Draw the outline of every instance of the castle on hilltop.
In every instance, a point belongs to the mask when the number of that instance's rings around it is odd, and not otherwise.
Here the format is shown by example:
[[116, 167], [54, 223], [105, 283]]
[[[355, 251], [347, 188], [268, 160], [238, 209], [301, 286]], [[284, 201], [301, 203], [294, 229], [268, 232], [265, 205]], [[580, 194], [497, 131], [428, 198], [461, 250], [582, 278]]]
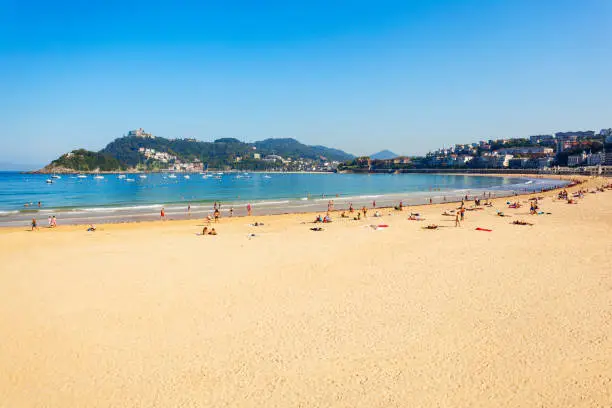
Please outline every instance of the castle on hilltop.
[[150, 133], [146, 133], [143, 128], [139, 128], [139, 129], [129, 131], [127, 135], [129, 137], [152, 138], [151, 139], [156, 138]]

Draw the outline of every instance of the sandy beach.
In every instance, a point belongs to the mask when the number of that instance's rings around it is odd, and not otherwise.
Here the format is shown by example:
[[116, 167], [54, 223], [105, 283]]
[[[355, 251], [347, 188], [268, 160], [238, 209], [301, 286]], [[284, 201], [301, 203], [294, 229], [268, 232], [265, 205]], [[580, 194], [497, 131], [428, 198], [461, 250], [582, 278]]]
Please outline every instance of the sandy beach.
[[[504, 199], [494, 200], [494, 206], [467, 212], [462, 227], [454, 227], [454, 217], [440, 215], [454, 204], [411, 207], [402, 212], [384, 208], [381, 218], [341, 219], [335, 212], [334, 221], [319, 232], [310, 231], [316, 213], [228, 218], [215, 225], [218, 236], [198, 236], [204, 223], [198, 220], [99, 225], [96, 232], [86, 232], [84, 226], [63, 226], [31, 232], [26, 228], [0, 228], [0, 407], [610, 407], [612, 399], [612, 189], [594, 194], [588, 193], [575, 205], [556, 199], [556, 192], [517, 197], [524, 206], [511, 210]], [[543, 196], [540, 205], [543, 215], [529, 215], [528, 197]], [[569, 192], [610, 183], [610, 179], [591, 179]], [[409, 212], [418, 212], [426, 221], [408, 221]], [[526, 220], [534, 226], [512, 225], [513, 220]], [[431, 223], [441, 226], [434, 231], [422, 228]], [[510, 217], [496, 216], [499, 209]], [[389, 228], [370, 228], [385, 223]]]

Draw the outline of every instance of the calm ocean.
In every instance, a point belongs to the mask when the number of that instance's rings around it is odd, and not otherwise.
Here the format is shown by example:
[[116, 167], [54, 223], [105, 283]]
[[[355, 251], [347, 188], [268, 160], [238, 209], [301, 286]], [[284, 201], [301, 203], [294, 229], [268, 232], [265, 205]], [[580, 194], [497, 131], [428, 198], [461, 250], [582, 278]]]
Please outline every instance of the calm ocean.
[[163, 205], [170, 218], [185, 218], [187, 205], [191, 205], [192, 216], [203, 216], [211, 212], [213, 201], [221, 201], [223, 212], [234, 206], [234, 215], [244, 215], [246, 203], [251, 203], [256, 214], [271, 213], [318, 211], [326, 209], [328, 200], [333, 199], [337, 208], [346, 207], [350, 201], [356, 206], [371, 205], [374, 199], [379, 206], [395, 205], [401, 200], [407, 205], [429, 202], [430, 197], [435, 202], [456, 200], [465, 195], [474, 195], [490, 192], [496, 196], [511, 195], [515, 192], [534, 191], [565, 184], [559, 180], [489, 177], [461, 175], [405, 174], [396, 175], [255, 173], [226, 173], [222, 175], [212, 174], [205, 178], [202, 174], [177, 174], [175, 178], [168, 174], [147, 174], [145, 179], [136, 174], [125, 175], [107, 174], [96, 180], [91, 174], [82, 179], [74, 175], [62, 175], [51, 184], [47, 183], [48, 175], [23, 174], [15, 172], [0, 172], [0, 226], [26, 225], [34, 216], [43, 222], [49, 215], [56, 215], [59, 223], [119, 222], [137, 220], [155, 219]]

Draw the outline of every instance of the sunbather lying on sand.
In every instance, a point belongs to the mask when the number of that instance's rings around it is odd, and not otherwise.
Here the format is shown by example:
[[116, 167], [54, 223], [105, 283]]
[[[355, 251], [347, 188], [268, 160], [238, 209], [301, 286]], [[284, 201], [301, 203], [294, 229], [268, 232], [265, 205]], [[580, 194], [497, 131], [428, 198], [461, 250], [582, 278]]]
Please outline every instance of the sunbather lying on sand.
[[521, 220], [516, 220], [512, 222], [512, 224], [517, 225], [527, 225], [531, 226], [535, 225], [533, 223], [529, 223], [525, 221]]
[[325, 230], [321, 227], [314, 227], [309, 229], [312, 231], [317, 231], [317, 232]]
[[427, 229], [438, 229], [439, 227], [439, 226], [435, 224], [431, 224], [424, 227], [422, 228]]
[[442, 215], [449, 216], [455, 216], [455, 210], [445, 210], [442, 214]]
[[417, 215], [411, 214], [408, 218], [408, 220], [422, 221], [426, 219]]

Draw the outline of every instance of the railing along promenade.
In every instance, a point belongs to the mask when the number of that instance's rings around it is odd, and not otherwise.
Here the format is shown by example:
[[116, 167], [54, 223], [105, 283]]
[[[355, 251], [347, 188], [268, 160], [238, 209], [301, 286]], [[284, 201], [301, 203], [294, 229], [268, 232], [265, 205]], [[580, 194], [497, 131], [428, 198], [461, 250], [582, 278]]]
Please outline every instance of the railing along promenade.
[[364, 172], [385, 174], [396, 173], [446, 173], [475, 174], [501, 174], [516, 175], [520, 174], [541, 175], [559, 175], [606, 176], [612, 175], [612, 166], [591, 166], [589, 167], [559, 167], [543, 169], [531, 169], [527, 168], [515, 169], [487, 168], [472, 169], [460, 168], [429, 168], [407, 169], [367, 169], [351, 171], [357, 173]]

